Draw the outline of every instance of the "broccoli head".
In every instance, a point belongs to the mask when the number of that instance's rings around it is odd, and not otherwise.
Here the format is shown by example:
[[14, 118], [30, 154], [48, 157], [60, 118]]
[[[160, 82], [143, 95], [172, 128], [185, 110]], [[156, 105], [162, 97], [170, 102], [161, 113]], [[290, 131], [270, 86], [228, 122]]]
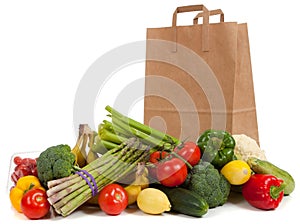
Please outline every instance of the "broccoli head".
[[40, 154], [37, 160], [37, 167], [38, 177], [42, 185], [47, 188], [47, 182], [51, 180], [57, 179], [69, 176], [75, 171], [75, 155], [71, 152], [71, 148], [67, 145], [61, 144], [62, 145], [53, 146], [48, 148]]
[[231, 185], [223, 175], [211, 164], [207, 162], [201, 161], [200, 163], [193, 167], [185, 185], [189, 189], [195, 192], [199, 195], [204, 199], [205, 199], [208, 204], [210, 208], [212, 208], [223, 205], [227, 201], [230, 191]]

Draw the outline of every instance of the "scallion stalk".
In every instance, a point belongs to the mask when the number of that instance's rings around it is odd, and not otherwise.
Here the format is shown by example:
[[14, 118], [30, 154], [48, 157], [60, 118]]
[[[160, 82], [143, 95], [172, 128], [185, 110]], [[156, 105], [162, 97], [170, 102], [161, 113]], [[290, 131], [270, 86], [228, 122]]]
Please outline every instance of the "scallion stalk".
[[173, 144], [177, 145], [181, 143], [182, 142], [178, 139], [174, 137], [160, 131], [152, 128], [139, 122], [132, 119], [122, 114], [110, 106], [108, 104], [105, 108], [111, 115], [112, 119], [122, 120], [123, 122], [129, 124], [127, 125], [146, 134], [154, 137], [155, 138], [160, 139], [171, 144]]

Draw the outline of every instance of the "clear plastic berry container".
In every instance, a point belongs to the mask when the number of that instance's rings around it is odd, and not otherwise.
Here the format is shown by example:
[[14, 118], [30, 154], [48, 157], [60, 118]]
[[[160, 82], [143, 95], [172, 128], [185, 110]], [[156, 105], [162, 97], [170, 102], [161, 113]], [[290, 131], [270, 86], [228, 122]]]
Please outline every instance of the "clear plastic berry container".
[[26, 158], [35, 159], [39, 156], [40, 152], [38, 151], [34, 151], [30, 152], [24, 152], [16, 153], [12, 155], [10, 160], [9, 171], [7, 181], [7, 192], [11, 191], [10, 190], [15, 184], [12, 178], [13, 173], [14, 173], [17, 166], [17, 165], [14, 161], [14, 160], [16, 157], [20, 157], [22, 159]]

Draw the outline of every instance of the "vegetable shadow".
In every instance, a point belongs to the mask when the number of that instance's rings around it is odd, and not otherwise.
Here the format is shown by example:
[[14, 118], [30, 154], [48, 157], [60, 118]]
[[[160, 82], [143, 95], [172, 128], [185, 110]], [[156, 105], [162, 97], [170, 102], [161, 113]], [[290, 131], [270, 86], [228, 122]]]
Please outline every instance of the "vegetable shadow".
[[229, 196], [228, 199], [227, 203], [234, 205], [241, 208], [250, 210], [255, 211], [259, 210], [249, 205], [245, 200], [241, 192], [239, 192], [231, 191]]

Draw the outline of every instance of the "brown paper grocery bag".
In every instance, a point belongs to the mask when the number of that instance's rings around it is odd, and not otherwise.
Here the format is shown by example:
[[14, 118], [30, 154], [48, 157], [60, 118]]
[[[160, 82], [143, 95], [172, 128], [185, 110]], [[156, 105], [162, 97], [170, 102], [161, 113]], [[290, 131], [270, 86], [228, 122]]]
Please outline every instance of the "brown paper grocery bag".
[[[147, 28], [145, 87], [144, 110], [144, 123], [183, 140], [187, 139], [193, 141], [205, 130], [210, 128], [226, 130], [233, 134], [245, 134], [259, 141], [256, 109], [251, 64], [247, 27], [245, 23], [241, 24], [234, 22], [224, 22], [224, 15], [222, 10], [208, 11], [204, 5], [181, 6], [175, 10], [171, 27]], [[177, 13], [199, 11], [194, 20], [193, 24], [182, 26], [177, 26]], [[220, 22], [210, 24], [210, 18], [214, 15], [220, 15]], [[199, 17], [202, 22], [198, 24]]]

